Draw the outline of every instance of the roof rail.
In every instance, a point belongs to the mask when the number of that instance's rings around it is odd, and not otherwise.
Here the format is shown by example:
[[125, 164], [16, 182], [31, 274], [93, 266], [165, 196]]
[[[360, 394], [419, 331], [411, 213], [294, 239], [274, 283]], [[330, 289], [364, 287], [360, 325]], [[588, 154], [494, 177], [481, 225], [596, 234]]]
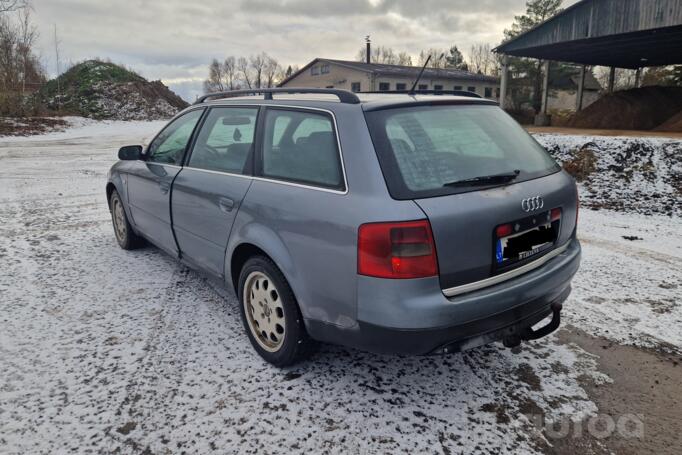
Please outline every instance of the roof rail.
[[419, 95], [423, 95], [427, 94], [432, 95], [452, 95], [468, 97], [481, 99], [482, 97], [476, 93], [462, 90], [416, 90], [412, 92], [407, 90], [402, 90], [398, 91], [374, 91], [360, 92], [363, 94], [398, 94]]
[[336, 89], [310, 88], [261, 88], [259, 89], [235, 90], [210, 93], [202, 96], [197, 99], [194, 104], [201, 104], [207, 100], [219, 98], [227, 98], [245, 95], [254, 95], [263, 94], [265, 100], [273, 100], [273, 94], [326, 94], [338, 96], [340, 103], [351, 104], [359, 104], [360, 101], [356, 94], [346, 90]]

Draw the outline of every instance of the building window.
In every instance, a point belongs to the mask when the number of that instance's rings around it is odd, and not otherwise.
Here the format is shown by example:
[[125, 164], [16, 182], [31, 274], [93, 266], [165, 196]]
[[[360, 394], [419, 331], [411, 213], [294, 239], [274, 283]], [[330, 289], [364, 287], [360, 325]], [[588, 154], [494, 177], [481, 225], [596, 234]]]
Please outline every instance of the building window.
[[360, 92], [361, 90], [361, 83], [359, 82], [352, 82], [351, 85], [351, 91], [356, 92]]
[[330, 72], [330, 65], [328, 64], [324, 64], [322, 65], [321, 66], [321, 74], [329, 74]]
[[315, 76], [320, 74], [320, 70], [318, 66], [312, 66], [310, 72], [311, 70], [311, 75]]
[[389, 91], [390, 89], [390, 83], [384, 82], [380, 82], [379, 85], [379, 91]]
[[496, 98], [498, 98], [499, 100], [500, 96], [500, 88], [496, 88], [495, 90], [496, 94]]
[[406, 89], [406, 84], [404, 83], [397, 83], [396, 86], [396, 90], [399, 91], [405, 91]]
[[434, 85], [434, 91], [443, 91], [443, 85]]
[[476, 87], [469, 87], [468, 86], [467, 91], [474, 93], [476, 93]]
[[492, 98], [493, 90], [491, 87], [485, 87], [485, 98]]
[[463, 87], [461, 86], [454, 86], [453, 90], [458, 91], [464, 90], [463, 89]]
[[426, 84], [419, 84], [418, 89], [419, 90], [428, 90], [428, 85]]

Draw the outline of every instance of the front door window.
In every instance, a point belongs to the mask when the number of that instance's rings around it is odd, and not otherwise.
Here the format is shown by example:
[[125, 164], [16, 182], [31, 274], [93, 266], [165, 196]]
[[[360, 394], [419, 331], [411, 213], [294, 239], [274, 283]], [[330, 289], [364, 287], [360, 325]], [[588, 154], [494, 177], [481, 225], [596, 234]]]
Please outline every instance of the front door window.
[[153, 140], [148, 149], [148, 161], [159, 163], [177, 165], [181, 165], [184, 154], [194, 129], [198, 121], [203, 113], [203, 109], [198, 109], [187, 113], [172, 122]]

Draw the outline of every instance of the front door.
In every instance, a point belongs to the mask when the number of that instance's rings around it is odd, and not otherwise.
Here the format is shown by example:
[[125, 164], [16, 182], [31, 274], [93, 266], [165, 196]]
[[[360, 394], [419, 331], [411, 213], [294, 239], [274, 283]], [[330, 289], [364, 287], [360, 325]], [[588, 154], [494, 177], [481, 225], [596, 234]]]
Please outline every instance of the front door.
[[203, 108], [189, 112], [171, 122], [150, 144], [145, 154], [145, 160], [136, 162], [131, 168], [128, 178], [128, 191], [129, 203], [132, 219], [135, 226], [141, 233], [159, 247], [174, 255], [178, 254], [177, 246], [173, 234], [171, 226], [170, 209], [171, 189], [173, 181], [181, 169], [183, 157], [195, 127], [203, 112]]
[[251, 183], [255, 131], [258, 108], [246, 107], [215, 107], [210, 110], [199, 132], [186, 165], [178, 175], [173, 185], [172, 212], [174, 229], [182, 257], [216, 276], [223, 276], [225, 255], [229, 234], [240, 205]]

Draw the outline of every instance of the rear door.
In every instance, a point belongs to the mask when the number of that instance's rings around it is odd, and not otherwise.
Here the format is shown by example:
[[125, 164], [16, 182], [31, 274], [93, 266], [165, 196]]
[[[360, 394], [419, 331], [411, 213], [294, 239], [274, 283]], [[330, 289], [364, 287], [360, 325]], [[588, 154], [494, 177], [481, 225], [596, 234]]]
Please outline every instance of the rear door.
[[447, 289], [485, 279], [525, 265], [560, 247], [569, 240], [575, 227], [576, 201], [575, 185], [571, 177], [564, 173], [544, 149], [498, 107], [479, 103], [466, 105], [420, 106], [368, 112], [367, 117], [373, 140], [391, 195], [397, 199], [413, 199], [430, 221], [436, 245], [442, 288]]
[[146, 152], [146, 160], [138, 161], [131, 165], [128, 177], [128, 195], [131, 214], [136, 228], [161, 248], [174, 255], [178, 253], [171, 226], [170, 203], [172, 182], [180, 171], [183, 158], [193, 132], [204, 110], [203, 108], [191, 111], [177, 118], [164, 128], [150, 144]]
[[173, 187], [172, 208], [173, 226], [182, 257], [217, 276], [223, 276], [225, 252], [231, 228], [240, 205], [251, 183], [255, 131], [258, 107], [215, 107], [210, 109], [199, 131], [185, 166], [176, 178]]

